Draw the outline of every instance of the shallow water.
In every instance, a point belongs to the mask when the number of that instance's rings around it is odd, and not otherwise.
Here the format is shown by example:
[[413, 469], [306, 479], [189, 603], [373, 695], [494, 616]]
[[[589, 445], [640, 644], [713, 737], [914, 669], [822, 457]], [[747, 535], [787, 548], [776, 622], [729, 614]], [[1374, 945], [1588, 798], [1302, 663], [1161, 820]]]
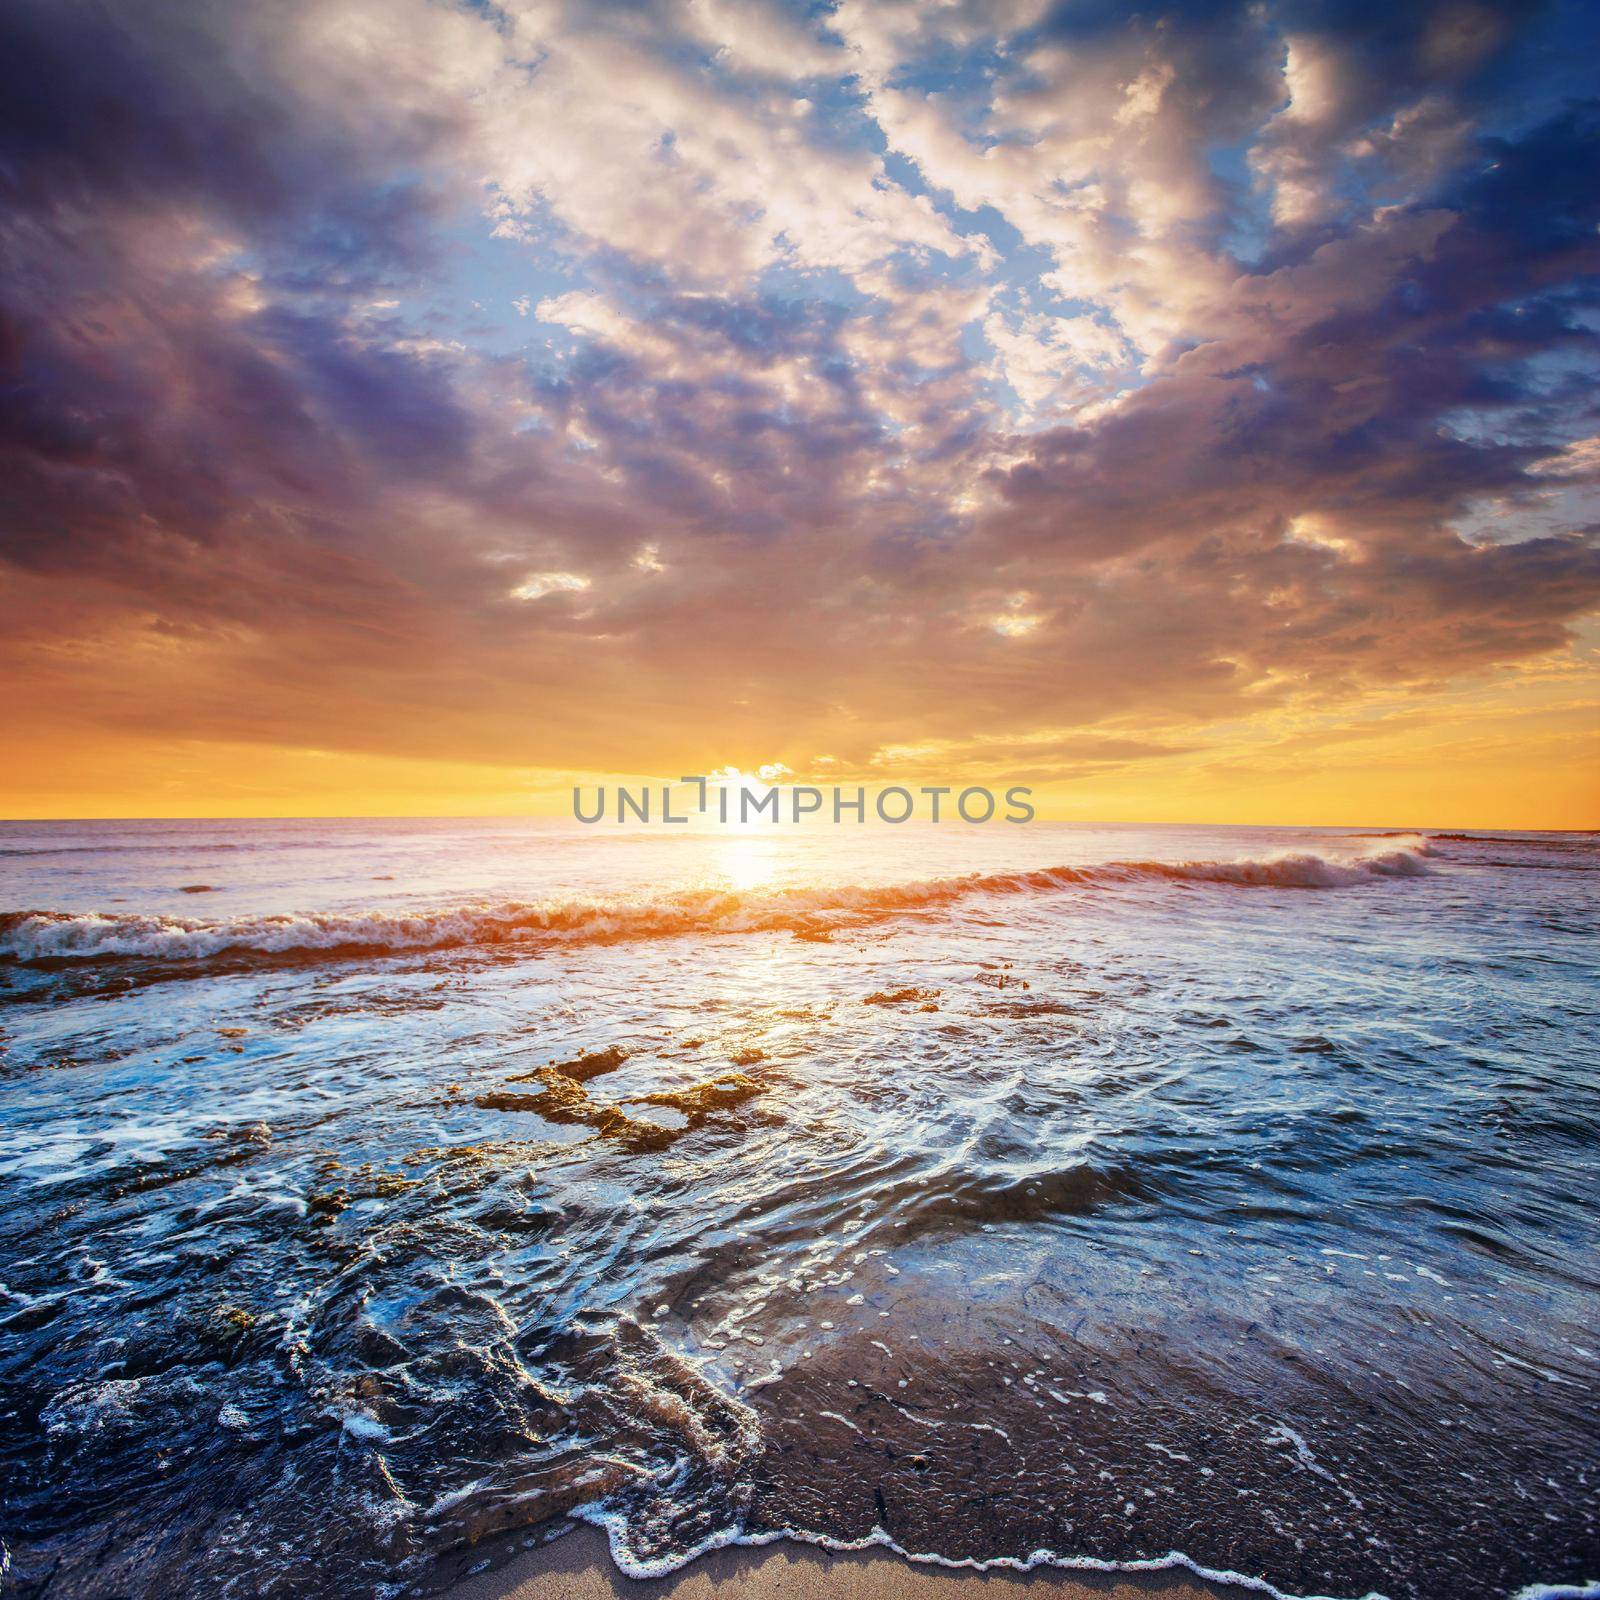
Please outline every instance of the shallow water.
[[628, 1570], [660, 1570], [709, 1542], [788, 1530], [950, 1558], [1142, 1561], [1173, 1553], [1301, 1595], [1483, 1596], [1598, 1576], [1600, 1241], [1593, 1205], [1600, 1100], [1593, 837], [1010, 826], [663, 834], [535, 823], [19, 824], [0, 827], [1, 1092], [0, 1473], [17, 1591], [53, 1595], [359, 1595], [428, 1586], [440, 1556], [493, 1533], [599, 1520]]

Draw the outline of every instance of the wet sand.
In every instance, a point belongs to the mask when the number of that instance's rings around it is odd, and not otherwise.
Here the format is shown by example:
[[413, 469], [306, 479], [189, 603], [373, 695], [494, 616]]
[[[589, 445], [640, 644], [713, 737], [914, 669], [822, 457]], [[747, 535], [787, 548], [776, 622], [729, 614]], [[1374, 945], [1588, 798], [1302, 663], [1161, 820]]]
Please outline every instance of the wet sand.
[[623, 1577], [612, 1563], [602, 1534], [582, 1527], [544, 1547], [522, 1554], [498, 1569], [464, 1579], [445, 1592], [444, 1600], [1241, 1600], [1257, 1590], [1204, 1583], [1182, 1569], [1137, 1575], [1041, 1569], [1029, 1573], [960, 1571], [918, 1564], [877, 1552], [833, 1552], [789, 1540], [756, 1548], [738, 1547], [714, 1551], [664, 1578], [639, 1581]]

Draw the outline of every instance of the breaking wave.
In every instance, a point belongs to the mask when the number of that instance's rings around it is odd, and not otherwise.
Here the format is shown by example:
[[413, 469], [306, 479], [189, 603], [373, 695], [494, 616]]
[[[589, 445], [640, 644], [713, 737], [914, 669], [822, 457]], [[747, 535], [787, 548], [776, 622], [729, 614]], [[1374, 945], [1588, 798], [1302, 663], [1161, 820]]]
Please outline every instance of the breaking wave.
[[24, 911], [0, 913], [0, 958], [23, 962], [132, 958], [167, 961], [205, 961], [229, 955], [277, 956], [397, 952], [551, 939], [582, 942], [613, 942], [695, 933], [786, 931], [813, 936], [975, 896], [1126, 887], [1155, 883], [1314, 890], [1426, 875], [1430, 845], [1419, 837], [1413, 845], [1339, 859], [1308, 853], [1229, 861], [1139, 861], [938, 878], [898, 884], [748, 891], [686, 890], [643, 899], [475, 903], [431, 910], [299, 913], [211, 919], [145, 914]]

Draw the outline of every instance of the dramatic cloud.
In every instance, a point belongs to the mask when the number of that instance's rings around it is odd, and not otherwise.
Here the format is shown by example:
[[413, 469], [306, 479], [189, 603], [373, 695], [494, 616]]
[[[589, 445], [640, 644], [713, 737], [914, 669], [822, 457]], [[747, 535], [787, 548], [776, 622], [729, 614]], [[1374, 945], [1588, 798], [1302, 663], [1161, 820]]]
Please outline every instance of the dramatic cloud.
[[1017, 768], [1066, 782], [1311, 738], [1311, 728], [1479, 684], [1480, 710], [1560, 680], [1561, 709], [1593, 704], [1579, 625], [1599, 604], [1600, 107], [1582, 97], [1600, 39], [1585, 5], [1197, 0], [1147, 9], [1024, 0], [434, 4], [410, 0], [280, 0], [245, 6], [22, 0], [0, 14], [7, 91], [0, 115], [0, 683], [36, 762], [73, 740], [156, 750], [164, 740], [561, 771], [671, 772], [780, 760], [796, 772]]

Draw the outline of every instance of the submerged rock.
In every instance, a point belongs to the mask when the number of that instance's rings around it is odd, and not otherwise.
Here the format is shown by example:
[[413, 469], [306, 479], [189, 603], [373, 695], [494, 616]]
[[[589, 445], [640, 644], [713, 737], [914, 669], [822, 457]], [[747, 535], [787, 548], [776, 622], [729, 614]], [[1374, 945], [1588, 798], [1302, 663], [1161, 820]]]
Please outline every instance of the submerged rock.
[[512, 1077], [508, 1082], [540, 1082], [544, 1087], [537, 1093], [503, 1090], [488, 1091], [473, 1098], [477, 1107], [488, 1110], [533, 1112], [552, 1122], [572, 1124], [592, 1121], [595, 1109], [585, 1089], [555, 1066], [548, 1066], [531, 1073]]
[[677, 1111], [684, 1115], [690, 1127], [698, 1126], [710, 1112], [739, 1105], [766, 1091], [766, 1086], [743, 1073], [731, 1073], [677, 1090], [659, 1091], [632, 1098], [629, 1103], [654, 1105]]
[[313, 1191], [307, 1198], [306, 1205], [308, 1213], [317, 1225], [330, 1225], [338, 1215], [348, 1208], [351, 1201], [348, 1191], [341, 1188], [329, 1191]]
[[540, 1071], [556, 1073], [572, 1081], [581, 1083], [618, 1069], [628, 1059], [628, 1051], [618, 1046], [611, 1046], [597, 1051], [585, 1053], [566, 1061], [554, 1064]]
[[[684, 1133], [699, 1127], [712, 1112], [733, 1108], [766, 1091], [764, 1085], [743, 1073], [730, 1073], [676, 1090], [664, 1090], [629, 1098], [624, 1104], [657, 1106], [682, 1115], [684, 1125], [674, 1127], [628, 1115], [619, 1105], [598, 1105], [583, 1086], [568, 1075], [571, 1063], [549, 1066], [506, 1080], [511, 1083], [537, 1081], [543, 1088], [532, 1093], [506, 1089], [490, 1090], [473, 1098], [477, 1108], [495, 1111], [532, 1112], [551, 1122], [588, 1125], [600, 1136], [638, 1153], [666, 1148]], [[616, 1060], [590, 1074], [613, 1070]], [[579, 1061], [592, 1063], [596, 1057], [585, 1057]]]
[[668, 1127], [655, 1123], [630, 1117], [614, 1106], [600, 1109], [593, 1122], [598, 1133], [603, 1137], [615, 1141], [628, 1150], [641, 1153], [665, 1148], [679, 1138], [686, 1129]]
[[867, 1005], [886, 1006], [915, 1003], [923, 1003], [922, 1009], [937, 1009], [925, 1003], [937, 1000], [940, 990], [909, 986], [890, 991], [877, 991], [865, 997], [862, 1003]]

